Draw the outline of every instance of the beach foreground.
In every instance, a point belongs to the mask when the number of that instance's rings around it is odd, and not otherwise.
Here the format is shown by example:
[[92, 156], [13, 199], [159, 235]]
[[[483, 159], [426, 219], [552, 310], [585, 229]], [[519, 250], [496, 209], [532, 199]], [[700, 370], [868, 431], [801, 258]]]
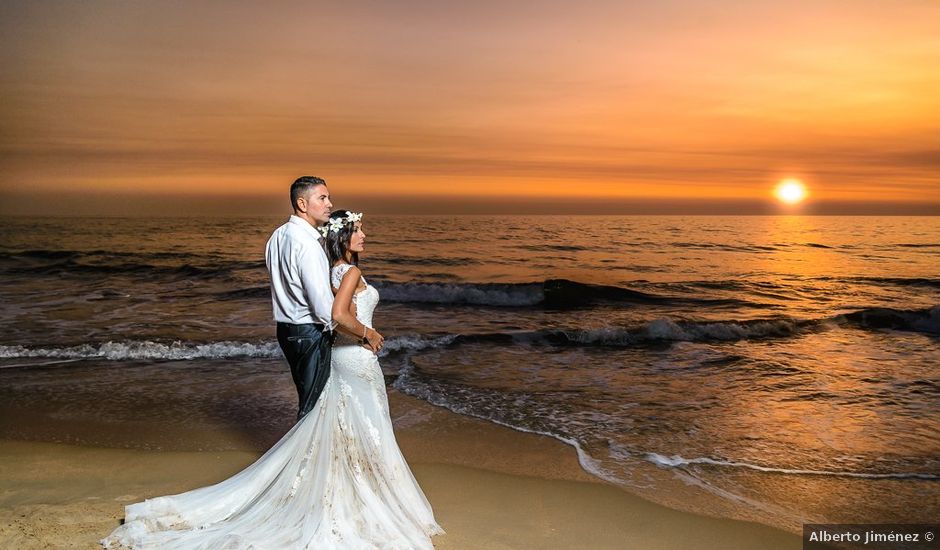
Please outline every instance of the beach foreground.
[[[447, 534], [433, 539], [438, 549], [581, 548], [632, 548], [655, 549], [684, 548], [800, 548], [800, 537], [756, 523], [707, 517], [673, 510], [644, 500], [598, 480], [581, 470], [574, 449], [548, 437], [523, 433], [454, 414], [392, 391], [390, 401], [399, 442]], [[260, 453], [244, 451], [147, 451], [0, 439], [0, 541], [4, 548], [95, 548], [98, 541], [120, 523], [124, 505], [158, 495], [176, 493], [222, 480], [256, 459]]]

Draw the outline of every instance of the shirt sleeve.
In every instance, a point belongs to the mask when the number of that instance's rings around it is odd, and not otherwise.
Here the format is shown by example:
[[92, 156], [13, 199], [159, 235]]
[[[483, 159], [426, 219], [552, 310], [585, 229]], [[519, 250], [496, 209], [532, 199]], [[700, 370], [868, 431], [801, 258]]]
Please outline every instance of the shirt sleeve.
[[329, 275], [329, 269], [326, 254], [317, 242], [310, 246], [305, 246], [298, 257], [299, 263], [298, 268], [305, 295], [318, 322], [322, 323], [331, 330], [335, 327], [331, 315], [333, 300], [333, 295], [330, 288]]

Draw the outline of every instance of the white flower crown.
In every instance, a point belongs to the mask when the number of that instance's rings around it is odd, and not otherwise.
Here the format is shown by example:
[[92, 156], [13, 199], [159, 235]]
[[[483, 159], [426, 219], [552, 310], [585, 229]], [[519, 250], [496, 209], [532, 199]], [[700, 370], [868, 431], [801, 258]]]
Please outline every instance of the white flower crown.
[[338, 232], [347, 224], [361, 221], [363, 214], [361, 213], [348, 212], [344, 218], [332, 218], [324, 225], [317, 228], [325, 239], [330, 232]]

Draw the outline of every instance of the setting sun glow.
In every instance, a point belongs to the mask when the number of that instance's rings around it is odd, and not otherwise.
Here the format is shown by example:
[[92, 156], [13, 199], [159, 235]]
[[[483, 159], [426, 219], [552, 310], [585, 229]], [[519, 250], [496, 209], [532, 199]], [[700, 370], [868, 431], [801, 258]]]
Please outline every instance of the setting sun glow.
[[807, 195], [806, 187], [799, 180], [793, 179], [788, 179], [780, 182], [776, 188], [774, 194], [779, 200], [787, 204], [796, 204], [804, 200]]

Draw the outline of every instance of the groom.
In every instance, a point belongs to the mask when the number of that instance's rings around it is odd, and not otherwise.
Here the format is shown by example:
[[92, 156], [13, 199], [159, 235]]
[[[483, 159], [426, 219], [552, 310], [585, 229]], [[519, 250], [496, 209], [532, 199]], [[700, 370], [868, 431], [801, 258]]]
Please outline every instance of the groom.
[[290, 189], [290, 198], [294, 213], [286, 223], [275, 230], [266, 245], [266, 265], [270, 275], [274, 317], [277, 324], [277, 337], [279, 345], [289, 364], [298, 395], [299, 402], [298, 421], [313, 408], [330, 374], [330, 358], [334, 324], [331, 318], [333, 298], [329, 281], [329, 267], [321, 235], [316, 228], [328, 222], [332, 209], [329, 192], [323, 179], [312, 176], [303, 176], [294, 181]]

